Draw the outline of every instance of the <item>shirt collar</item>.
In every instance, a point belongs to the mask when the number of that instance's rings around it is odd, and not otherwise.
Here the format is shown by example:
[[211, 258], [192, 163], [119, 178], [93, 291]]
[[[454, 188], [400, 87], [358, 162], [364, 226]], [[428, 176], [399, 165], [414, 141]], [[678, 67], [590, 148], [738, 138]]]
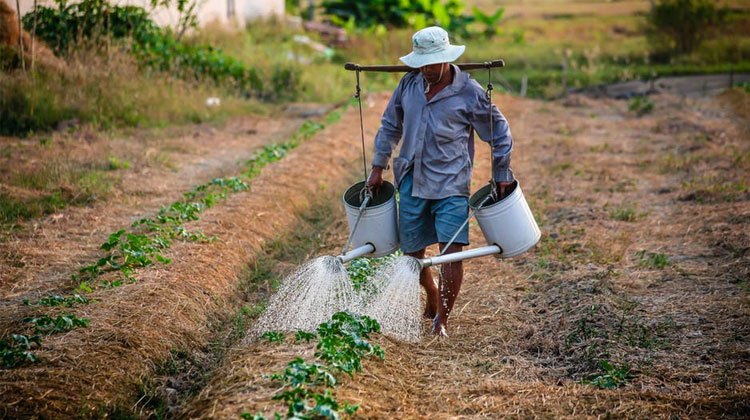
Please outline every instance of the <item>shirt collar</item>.
[[[434, 102], [441, 99], [457, 94], [465, 85], [468, 81], [469, 77], [468, 73], [461, 71], [457, 65], [451, 63], [450, 65], [454, 72], [454, 77], [452, 83], [436, 94], [428, 103]], [[418, 82], [420, 86], [424, 86], [424, 78], [421, 72], [418, 72]]]

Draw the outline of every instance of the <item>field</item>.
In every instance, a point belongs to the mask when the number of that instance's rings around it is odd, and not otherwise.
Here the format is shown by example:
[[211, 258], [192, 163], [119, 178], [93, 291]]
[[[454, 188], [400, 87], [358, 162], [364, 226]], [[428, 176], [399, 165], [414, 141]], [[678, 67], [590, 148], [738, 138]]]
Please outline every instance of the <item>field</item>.
[[[496, 74], [508, 92], [496, 92], [494, 100], [509, 120], [515, 142], [512, 166], [543, 234], [535, 249], [514, 259], [482, 258], [465, 262], [466, 278], [445, 340], [430, 336], [413, 345], [376, 333], [369, 339], [384, 350], [384, 358], [363, 359], [361, 372], [339, 377], [334, 400], [360, 405], [353, 418], [745, 418], [750, 408], [750, 95], [746, 85], [705, 96], [658, 93], [626, 100], [563, 91], [558, 64], [563, 57], [585, 64], [567, 77], [568, 87], [622, 79], [622, 70], [636, 71], [643, 63], [625, 62], [623, 57], [641, 56], [646, 40], [638, 28], [649, 2], [550, 2], [505, 2], [507, 25], [499, 41], [471, 40], [465, 61], [505, 58], [509, 66]], [[287, 411], [274, 397], [284, 388], [276, 377], [296, 356], [312, 361], [315, 345], [293, 337], [246, 340], [246, 335], [285, 276], [315, 256], [339, 254], [348, 232], [340, 194], [362, 176], [359, 110], [351, 99], [354, 75], [341, 69], [341, 62], [394, 63], [399, 53], [409, 49], [408, 30], [355, 34], [329, 63], [292, 42], [295, 32], [267, 23], [237, 34], [209, 30], [197, 36], [265, 70], [280, 66], [289, 51], [313, 58], [299, 70], [301, 90], [285, 101], [269, 102], [226, 95], [218, 86], [168, 79], [151, 93], [172, 92], [153, 116], [142, 111], [135, 125], [81, 121], [20, 137], [0, 137], [0, 415], [5, 418], [249, 418]], [[368, 154], [396, 76], [364, 74], [363, 117]], [[79, 93], [86, 108], [96, 87], [104, 96], [125, 79], [136, 90], [155, 76], [141, 78], [127, 62]], [[745, 55], [748, 32], [717, 39], [693, 56], [663, 67], [663, 71], [694, 72], [711, 48], [732, 43]], [[490, 171], [487, 145], [478, 141], [472, 192], [486, 183]], [[119, 98], [135, 109], [150, 109], [155, 98]], [[747, 28], [750, 16], [737, 1], [736, 28]], [[480, 229], [471, 222], [471, 247], [485, 245]], [[218, 94], [223, 100], [220, 108], [203, 107], [204, 96]], [[527, 98], [518, 95], [522, 76], [530, 78]], [[31, 83], [17, 74], [1, 83]], [[499, 6], [493, 1], [476, 1], [486, 11]], [[746, 58], [730, 64], [741, 70]], [[40, 81], [32, 85], [44, 99]]]

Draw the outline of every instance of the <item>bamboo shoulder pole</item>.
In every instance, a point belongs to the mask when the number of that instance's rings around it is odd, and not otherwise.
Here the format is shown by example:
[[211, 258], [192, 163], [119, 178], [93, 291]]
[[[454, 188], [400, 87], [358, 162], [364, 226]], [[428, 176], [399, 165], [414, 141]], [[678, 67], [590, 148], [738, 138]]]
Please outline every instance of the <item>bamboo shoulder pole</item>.
[[[345, 70], [354, 71], [387, 72], [409, 72], [419, 70], [414, 68], [403, 65], [371, 65], [365, 66], [358, 64], [349, 62], [344, 65]], [[505, 62], [501, 59], [492, 61], [477, 63], [457, 63], [456, 65], [462, 70], [469, 70], [495, 68], [505, 67]]]

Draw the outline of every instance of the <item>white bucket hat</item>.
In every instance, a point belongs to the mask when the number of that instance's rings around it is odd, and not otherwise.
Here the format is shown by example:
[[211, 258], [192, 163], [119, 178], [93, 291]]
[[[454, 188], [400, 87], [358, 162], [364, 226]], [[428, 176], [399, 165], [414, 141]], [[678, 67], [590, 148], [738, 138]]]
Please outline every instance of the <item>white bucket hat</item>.
[[462, 55], [465, 49], [464, 45], [450, 45], [448, 34], [442, 27], [433, 26], [417, 31], [413, 36], [413, 51], [409, 54], [400, 58], [403, 63], [412, 68], [419, 68], [427, 65], [439, 63], [452, 62]]

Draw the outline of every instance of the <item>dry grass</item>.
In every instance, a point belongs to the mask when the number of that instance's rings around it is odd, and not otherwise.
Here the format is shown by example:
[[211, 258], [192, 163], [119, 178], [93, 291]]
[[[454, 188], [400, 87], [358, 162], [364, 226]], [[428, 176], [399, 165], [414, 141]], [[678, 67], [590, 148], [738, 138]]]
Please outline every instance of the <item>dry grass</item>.
[[[511, 122], [516, 141], [514, 167], [543, 231], [543, 239], [534, 252], [513, 260], [478, 259], [466, 262], [466, 281], [451, 321], [449, 340], [428, 339], [414, 346], [378, 338], [387, 353], [385, 362], [367, 361], [364, 372], [338, 389], [339, 400], [363, 404], [359, 416], [380, 418], [587, 417], [742, 417], [750, 407], [749, 299], [750, 239], [745, 228], [750, 218], [747, 192], [730, 190], [714, 196], [711, 183], [696, 193], [696, 174], [712, 173], [723, 183], [747, 182], [747, 119], [731, 107], [724, 99], [691, 100], [664, 96], [654, 98], [655, 112], [639, 118], [627, 110], [627, 102], [572, 97], [552, 104], [501, 96], [498, 101]], [[91, 327], [48, 338], [43, 364], [1, 372], [5, 415], [91, 415], [119, 408], [140, 410], [135, 385], [147, 380], [153, 365], [167, 360], [171, 349], [201, 349], [212, 334], [209, 327], [242, 304], [236, 285], [238, 274], [268, 241], [291, 228], [315, 195], [337, 200], [350, 167], [357, 167], [356, 116], [350, 112], [339, 126], [327, 130], [258, 177], [250, 193], [236, 195], [224, 205], [210, 210], [196, 226], [223, 239], [211, 245], [180, 244], [169, 251], [175, 263], [139, 273], [139, 283], [94, 294], [100, 301], [76, 312], [93, 319]], [[233, 349], [205, 387], [177, 416], [231, 418], [243, 412], [269, 411], [275, 384], [263, 377], [310, 348], [263, 343]], [[484, 182], [489, 169], [486, 146], [479, 146], [474, 187]], [[13, 325], [24, 315], [17, 304], [7, 303], [2, 312], [4, 325]], [[384, 101], [379, 98], [377, 107], [366, 110], [368, 138], [373, 136]], [[344, 236], [324, 236], [323, 253], [336, 251]], [[608, 374], [619, 379], [616, 389], [601, 389], [593, 385]], [[475, 225], [471, 235], [475, 246], [484, 243]], [[620, 217], [614, 209], [632, 209], [633, 217]], [[648, 259], [660, 255], [667, 261], [663, 265]], [[664, 161], [671, 152], [684, 160]]]
[[[708, 132], [712, 142], [720, 141], [725, 154], [708, 153], [706, 167], [721, 167], [733, 147], [747, 154], [746, 134], [733, 111], [712, 100], [688, 101], [670, 97], [657, 97], [654, 115], [639, 118], [627, 111], [627, 103], [574, 97], [551, 105], [505, 97], [499, 99], [511, 122], [517, 143], [513, 167], [542, 223], [543, 241], [532, 254], [509, 261], [482, 259], [466, 262], [466, 281], [451, 323], [449, 341], [430, 339], [416, 345], [393, 342], [383, 337], [378, 340], [386, 352], [386, 361], [366, 361], [363, 373], [339, 387], [338, 400], [363, 404], [358, 416], [369, 418], [495, 418], [504, 416], [572, 418], [608, 416], [673, 418], [678, 417], [742, 417], [749, 408], [750, 355], [745, 344], [750, 336], [750, 308], [746, 286], [750, 268], [750, 239], [742, 227], [750, 216], [747, 196], [739, 194], [728, 202], [700, 202], [681, 200], [686, 172], [660, 170], [658, 157], [667, 148], [680, 144], [680, 135], [662, 133], [658, 127], [673, 123], [678, 131], [695, 131], [688, 121]], [[261, 375], [275, 371], [304, 349], [283, 345], [260, 343], [236, 349], [187, 410], [187, 417], [234, 417], [243, 412], [273, 412], [272, 398], [275, 384]], [[588, 384], [607, 374], [600, 361], [609, 361], [622, 376], [620, 387], [610, 390]], [[639, 210], [634, 220], [617, 220], [607, 210], [607, 206], [625, 203]], [[480, 184], [488, 170], [486, 153], [477, 156], [475, 181]], [[669, 262], [665, 267], [649, 265], [644, 256], [663, 253]], [[741, 181], [745, 168], [725, 173], [726, 180]], [[476, 246], [482, 242], [481, 234], [474, 226], [471, 235]], [[697, 111], [711, 117], [688, 119]], [[560, 162], [571, 162], [562, 170]]]
[[[210, 244], [183, 243], [173, 246], [167, 256], [174, 259], [173, 264], [137, 272], [138, 282], [115, 289], [97, 291], [90, 296], [97, 302], [76, 311], [76, 316], [92, 318], [90, 327], [47, 338], [39, 355], [45, 360], [41, 364], [5, 371], [1, 383], [4, 415], [13, 417], [33, 415], [60, 416], [95, 415], [119, 408], [128, 409], [134, 403], [137, 383], [150, 372], [154, 365], [166, 359], [173, 348], [191, 349], [202, 345], [210, 334], [208, 326], [218, 317], [225, 316], [237, 307], [238, 277], [246, 265], [267, 241], [293, 227], [297, 218], [320, 192], [336, 196], [346, 186], [341, 184], [355, 162], [359, 149], [347, 133], [332, 127], [310, 140], [278, 164], [268, 168], [252, 182], [252, 192], [235, 195], [224, 204], [205, 212], [203, 218], [193, 226], [210, 235], [216, 235], [220, 240]], [[5, 332], [13, 329], [30, 310], [21, 306], [19, 299], [6, 300], [0, 312], [0, 324]], [[50, 288], [49, 279], [42, 277], [23, 282], [23, 290], [33, 292]], [[69, 251], [63, 249], [55, 255], [72, 267]], [[343, 126], [354, 126], [355, 113], [349, 112], [342, 122]], [[311, 172], [316, 174], [314, 182], [301, 182], [309, 179]], [[95, 247], [102, 239], [85, 241]], [[369, 125], [374, 126], [377, 117], [372, 116]]]

